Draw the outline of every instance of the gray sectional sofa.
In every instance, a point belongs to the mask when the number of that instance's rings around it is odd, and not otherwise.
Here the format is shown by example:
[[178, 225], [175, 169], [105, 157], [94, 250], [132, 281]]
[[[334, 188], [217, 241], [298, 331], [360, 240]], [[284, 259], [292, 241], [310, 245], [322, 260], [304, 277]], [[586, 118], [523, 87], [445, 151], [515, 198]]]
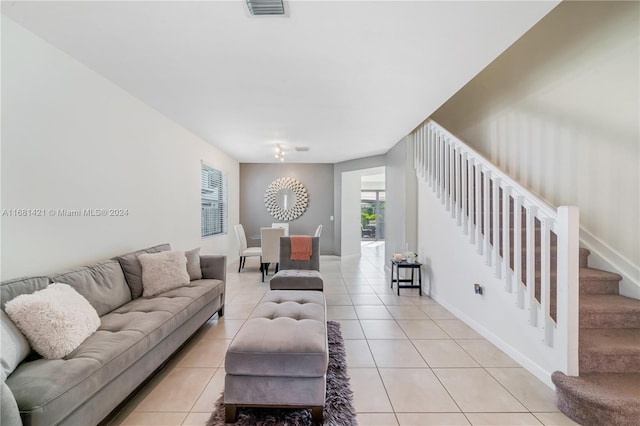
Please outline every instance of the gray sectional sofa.
[[[94, 425], [99, 423], [156, 370], [214, 314], [223, 315], [225, 295], [226, 261], [225, 256], [199, 256], [202, 279], [192, 280], [188, 285], [171, 290], [150, 298], [142, 297], [142, 270], [137, 256], [143, 253], [153, 253], [171, 249], [168, 244], [163, 244], [92, 265], [49, 276], [23, 278], [2, 282], [0, 286], [0, 306], [3, 311], [6, 302], [21, 294], [30, 293], [44, 288], [54, 282], [66, 283], [87, 299], [100, 315], [101, 327], [68, 356], [55, 360], [43, 359], [34, 352], [17, 366], [2, 384], [1, 394], [2, 402], [0, 423], [4, 426], [22, 425]], [[2, 320], [9, 318], [2, 312]]]

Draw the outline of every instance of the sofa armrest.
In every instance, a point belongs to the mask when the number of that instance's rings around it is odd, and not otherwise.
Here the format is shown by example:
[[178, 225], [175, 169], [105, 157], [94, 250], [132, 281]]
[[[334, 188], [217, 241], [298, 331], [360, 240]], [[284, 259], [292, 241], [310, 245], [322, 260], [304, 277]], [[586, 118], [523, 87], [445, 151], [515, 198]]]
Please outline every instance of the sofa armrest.
[[226, 256], [218, 255], [200, 255], [200, 262], [202, 273], [202, 279], [218, 279], [226, 283]]

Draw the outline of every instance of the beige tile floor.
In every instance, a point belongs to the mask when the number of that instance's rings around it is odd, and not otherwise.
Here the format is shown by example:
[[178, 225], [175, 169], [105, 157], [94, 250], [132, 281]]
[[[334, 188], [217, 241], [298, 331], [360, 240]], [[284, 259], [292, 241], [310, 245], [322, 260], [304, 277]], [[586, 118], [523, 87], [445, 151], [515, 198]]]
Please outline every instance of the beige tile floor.
[[[553, 391], [494, 346], [426, 295], [421, 296], [413, 289], [403, 289], [399, 297], [390, 288], [384, 265], [384, 243], [363, 243], [363, 257], [343, 261], [329, 257], [321, 261], [321, 270], [324, 277], [328, 317], [341, 323], [359, 425], [566, 425], [576, 424], [556, 410]], [[110, 421], [109, 425], [204, 425], [224, 385], [224, 354], [229, 343], [268, 288], [268, 282], [261, 283], [257, 265], [249, 261], [245, 270], [239, 274], [232, 266], [228, 273], [226, 308], [223, 319], [212, 318], [197, 334], [193, 340]]]

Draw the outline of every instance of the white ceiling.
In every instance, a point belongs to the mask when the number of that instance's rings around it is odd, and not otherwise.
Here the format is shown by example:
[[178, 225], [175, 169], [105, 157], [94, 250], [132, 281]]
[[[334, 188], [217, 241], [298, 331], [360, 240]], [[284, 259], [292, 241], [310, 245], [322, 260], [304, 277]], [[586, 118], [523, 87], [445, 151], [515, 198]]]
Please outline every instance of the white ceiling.
[[[225, 1], [148, 1], [2, 2], [3, 13], [175, 121], [242, 162], [274, 162], [274, 146], [279, 143], [287, 149], [286, 161], [331, 163], [383, 153], [398, 142], [556, 5], [555, 1], [439, 1], [288, 1], [286, 17], [250, 17], [244, 0]], [[293, 152], [294, 146], [309, 146], [309, 152]]]

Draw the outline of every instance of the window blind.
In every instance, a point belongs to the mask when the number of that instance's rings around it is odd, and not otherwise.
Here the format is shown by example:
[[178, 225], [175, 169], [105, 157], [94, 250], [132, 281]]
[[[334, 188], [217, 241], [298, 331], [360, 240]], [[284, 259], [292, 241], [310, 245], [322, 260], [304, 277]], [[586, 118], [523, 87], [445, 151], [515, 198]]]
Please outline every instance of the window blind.
[[203, 163], [201, 166], [201, 236], [203, 237], [220, 234], [225, 234], [227, 231], [227, 185], [225, 173]]

